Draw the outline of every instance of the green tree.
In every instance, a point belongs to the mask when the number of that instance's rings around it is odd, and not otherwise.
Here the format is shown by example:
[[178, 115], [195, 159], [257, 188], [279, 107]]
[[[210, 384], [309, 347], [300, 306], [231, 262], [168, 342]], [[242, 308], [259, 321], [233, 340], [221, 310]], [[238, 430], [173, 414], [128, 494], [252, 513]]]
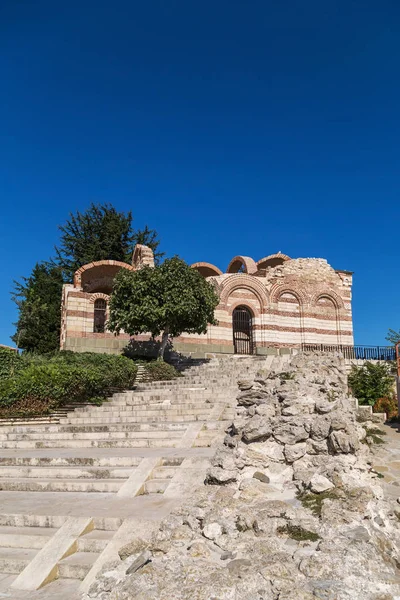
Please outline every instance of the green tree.
[[181, 259], [174, 257], [153, 268], [147, 267], [135, 272], [121, 270], [116, 276], [110, 302], [110, 316], [107, 329], [118, 333], [122, 330], [131, 335], [149, 332], [154, 336], [159, 336], [162, 332], [162, 340], [158, 358], [163, 359], [165, 348], [169, 337], [180, 336], [182, 332], [202, 334], [206, 332], [208, 324], [215, 324], [214, 311], [219, 302], [214, 286], [208, 282], [195, 270], [191, 268]]
[[132, 224], [132, 212], [119, 212], [110, 204], [93, 204], [83, 213], [77, 211], [75, 215], [71, 213], [67, 222], [59, 227], [61, 233], [59, 246], [55, 248], [56, 252], [56, 258], [55, 263], [61, 267], [66, 281], [72, 281], [75, 271], [85, 264], [95, 261], [108, 259], [131, 263], [133, 248], [136, 243], [141, 243], [150, 247], [155, 251], [157, 260], [164, 255], [158, 251], [159, 242], [156, 232], [146, 227], [142, 230], [134, 231]]
[[17, 305], [19, 313], [16, 325], [16, 332], [12, 339], [20, 347], [30, 351], [45, 352], [59, 348], [61, 294], [63, 282], [72, 282], [75, 271], [85, 264], [98, 260], [111, 259], [131, 263], [134, 244], [139, 243], [152, 247], [157, 262], [164, 256], [158, 249], [159, 243], [156, 232], [147, 226], [142, 230], [134, 230], [132, 226], [132, 213], [119, 212], [110, 204], [96, 205], [92, 203], [84, 213], [71, 214], [66, 223], [58, 228], [61, 230], [60, 244], [56, 249], [56, 258], [49, 263], [44, 262], [36, 264], [30, 276], [22, 278], [22, 282], [15, 282], [12, 297]]
[[18, 306], [19, 314], [16, 326], [16, 332], [12, 339], [17, 346], [27, 351], [35, 351], [43, 353], [59, 349], [61, 296], [63, 281], [62, 271], [59, 267], [46, 263], [37, 263], [28, 278], [24, 277], [21, 282], [14, 282], [14, 290], [11, 296]]
[[399, 341], [400, 343], [400, 331], [396, 331], [392, 329], [389, 329], [388, 334], [385, 339], [388, 341], [393, 345], [396, 345]]
[[361, 404], [370, 405], [374, 405], [379, 398], [387, 397], [393, 394], [394, 379], [391, 373], [391, 366], [385, 363], [377, 363], [367, 362], [359, 367], [353, 365], [350, 373], [348, 379], [349, 384], [353, 394]]

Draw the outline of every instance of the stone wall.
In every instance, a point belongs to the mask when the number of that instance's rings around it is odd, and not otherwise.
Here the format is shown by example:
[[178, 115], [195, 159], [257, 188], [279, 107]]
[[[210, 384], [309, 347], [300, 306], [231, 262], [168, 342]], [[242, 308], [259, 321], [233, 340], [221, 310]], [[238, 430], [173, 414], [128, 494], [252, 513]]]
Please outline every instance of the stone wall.
[[[354, 345], [353, 336], [351, 300], [352, 274], [345, 271], [336, 271], [323, 259], [291, 259], [285, 255], [279, 254], [263, 259], [257, 263], [249, 257], [234, 257], [225, 274], [209, 263], [196, 263], [192, 266], [216, 285], [220, 298], [220, 303], [216, 310], [217, 326], [210, 326], [206, 334], [200, 335], [185, 334], [174, 340], [176, 350], [195, 355], [213, 353], [234, 353], [232, 315], [237, 306], [246, 306], [252, 314], [252, 330], [255, 354], [268, 353], [270, 348], [299, 348], [303, 344]], [[95, 299], [102, 298], [108, 303], [113, 279], [120, 268], [135, 270], [144, 266], [154, 266], [151, 250], [143, 246], [136, 246], [133, 257], [133, 265], [111, 261], [100, 261], [84, 266], [75, 273], [74, 284], [64, 285], [62, 306], [61, 349], [85, 349], [97, 351], [118, 352], [129, 341], [129, 336], [122, 334], [117, 338], [111, 333], [93, 333]], [[150, 336], [137, 336], [140, 341]]]

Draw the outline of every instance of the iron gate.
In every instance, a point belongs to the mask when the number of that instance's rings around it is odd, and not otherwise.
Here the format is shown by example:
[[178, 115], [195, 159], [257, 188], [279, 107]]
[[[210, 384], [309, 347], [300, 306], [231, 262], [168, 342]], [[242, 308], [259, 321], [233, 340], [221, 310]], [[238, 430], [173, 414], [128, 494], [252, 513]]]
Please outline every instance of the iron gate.
[[252, 316], [250, 310], [243, 306], [236, 307], [233, 312], [233, 334], [234, 352], [238, 354], [253, 354], [254, 348], [253, 339]]

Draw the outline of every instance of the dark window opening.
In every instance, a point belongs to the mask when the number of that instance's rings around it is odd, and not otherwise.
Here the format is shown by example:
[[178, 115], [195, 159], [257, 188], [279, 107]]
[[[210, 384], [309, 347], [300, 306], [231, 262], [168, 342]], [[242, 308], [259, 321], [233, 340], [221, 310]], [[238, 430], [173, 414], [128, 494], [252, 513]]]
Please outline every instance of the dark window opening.
[[97, 299], [94, 304], [94, 326], [93, 331], [96, 333], [105, 333], [106, 313], [107, 302], [104, 299]]

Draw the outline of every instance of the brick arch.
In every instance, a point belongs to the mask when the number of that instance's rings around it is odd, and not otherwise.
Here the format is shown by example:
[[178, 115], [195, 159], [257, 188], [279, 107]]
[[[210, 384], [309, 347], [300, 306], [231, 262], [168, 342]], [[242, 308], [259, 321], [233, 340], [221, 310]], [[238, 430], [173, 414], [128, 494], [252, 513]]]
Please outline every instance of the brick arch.
[[[274, 267], [282, 264], [287, 261], [292, 259], [287, 255], [283, 254], [279, 252], [279, 253], [272, 254], [263, 258], [258, 261], [257, 262], [258, 269], [262, 269], [267, 267], [270, 266]], [[266, 263], [270, 263], [271, 264], [266, 264]]]
[[222, 275], [222, 271], [219, 268], [212, 264], [207, 262], [198, 262], [191, 265], [191, 268], [196, 269], [199, 273], [205, 277], [216, 276]]
[[304, 290], [299, 287], [292, 287], [282, 284], [273, 286], [270, 293], [270, 297], [271, 303], [277, 303], [282, 295], [285, 293], [291, 294], [297, 298], [300, 306], [302, 306], [308, 303], [309, 299], [307, 295]]
[[236, 307], [242, 306], [249, 310], [253, 317], [258, 317], [262, 316], [260, 310], [253, 306], [248, 304], [246, 300], [239, 300], [239, 299], [231, 305], [227, 310], [229, 315], [232, 316], [234, 311]]
[[126, 263], [120, 261], [112, 260], [100, 260], [84, 265], [77, 270], [74, 274], [74, 287], [80, 287], [83, 273], [94, 268], [106, 266], [114, 266], [127, 269], [128, 270], [135, 271], [134, 267]]
[[259, 282], [257, 278], [249, 276], [245, 274], [236, 274], [228, 278], [221, 283], [220, 304], [227, 308], [227, 304], [230, 294], [238, 288], [243, 288], [253, 292], [259, 301], [261, 310], [263, 313], [269, 304], [266, 288]]
[[256, 263], [251, 257], [243, 256], [235, 256], [230, 262], [227, 269], [227, 273], [238, 273], [239, 269], [243, 266], [247, 274], [252, 274], [257, 272], [258, 268]]
[[94, 304], [97, 299], [104, 299], [107, 303], [108, 304], [110, 296], [104, 293], [98, 292], [99, 293], [94, 293], [90, 295], [89, 302], [90, 302]]
[[332, 290], [328, 290], [326, 291], [321, 291], [317, 293], [312, 297], [311, 304], [313, 306], [317, 306], [318, 301], [322, 298], [326, 298], [333, 302], [333, 303], [337, 310], [345, 308], [343, 300], [337, 293]]

